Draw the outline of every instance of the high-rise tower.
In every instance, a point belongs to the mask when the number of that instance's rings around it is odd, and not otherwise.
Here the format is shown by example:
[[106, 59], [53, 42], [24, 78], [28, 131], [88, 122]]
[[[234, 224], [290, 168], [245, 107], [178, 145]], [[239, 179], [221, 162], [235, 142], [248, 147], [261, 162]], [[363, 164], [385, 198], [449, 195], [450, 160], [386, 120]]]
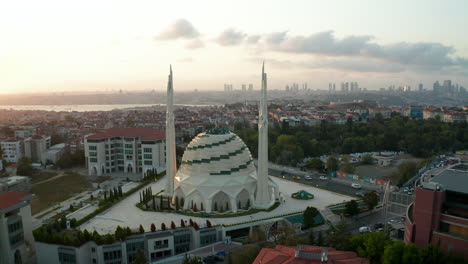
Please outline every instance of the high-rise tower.
[[271, 197], [269, 188], [268, 173], [268, 120], [267, 97], [267, 75], [264, 71], [264, 65], [263, 63], [262, 70], [261, 97], [260, 101], [259, 114], [259, 121], [258, 125], [259, 133], [258, 162], [257, 179], [257, 190], [255, 200], [255, 207], [260, 208], [268, 208], [272, 205], [274, 201]]
[[176, 172], [176, 157], [175, 134], [174, 117], [173, 94], [173, 83], [172, 68], [170, 65], [170, 75], [168, 76], [167, 97], [166, 127], [166, 170], [167, 182], [165, 190], [165, 195], [172, 197], [174, 190], [174, 179]]

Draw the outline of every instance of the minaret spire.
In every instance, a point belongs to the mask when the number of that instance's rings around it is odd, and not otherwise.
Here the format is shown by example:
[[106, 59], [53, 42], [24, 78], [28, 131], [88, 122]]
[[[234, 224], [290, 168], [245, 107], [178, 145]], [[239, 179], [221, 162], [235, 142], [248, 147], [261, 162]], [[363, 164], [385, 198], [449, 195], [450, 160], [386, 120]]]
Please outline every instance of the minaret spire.
[[271, 197], [268, 178], [268, 120], [267, 97], [267, 75], [264, 71], [264, 63], [263, 61], [262, 70], [261, 97], [260, 101], [259, 112], [259, 120], [258, 124], [259, 134], [258, 160], [257, 181], [257, 190], [255, 200], [255, 207], [260, 208], [268, 208], [272, 205], [274, 201]]
[[174, 179], [176, 172], [176, 157], [175, 134], [174, 116], [173, 95], [173, 80], [172, 67], [170, 64], [170, 73], [168, 77], [167, 96], [166, 126], [166, 170], [167, 182], [165, 190], [165, 194], [172, 197], [174, 190]]

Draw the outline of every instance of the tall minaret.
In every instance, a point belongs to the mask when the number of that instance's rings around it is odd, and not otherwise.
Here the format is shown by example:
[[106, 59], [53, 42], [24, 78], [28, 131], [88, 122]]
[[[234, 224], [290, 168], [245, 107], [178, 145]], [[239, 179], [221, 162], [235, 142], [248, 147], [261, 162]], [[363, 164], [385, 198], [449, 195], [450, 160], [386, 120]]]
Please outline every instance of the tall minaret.
[[173, 83], [172, 68], [170, 65], [170, 75], [168, 76], [167, 97], [166, 127], [166, 170], [167, 182], [165, 190], [165, 195], [172, 197], [174, 190], [174, 179], [176, 172], [176, 157], [175, 134], [174, 117], [173, 94]]
[[258, 124], [259, 134], [258, 160], [257, 183], [257, 189], [255, 201], [255, 207], [260, 208], [267, 208], [271, 206], [273, 201], [270, 194], [268, 178], [268, 120], [267, 97], [267, 75], [264, 71], [264, 63], [262, 69], [262, 74], [261, 95], [259, 111], [259, 120]]

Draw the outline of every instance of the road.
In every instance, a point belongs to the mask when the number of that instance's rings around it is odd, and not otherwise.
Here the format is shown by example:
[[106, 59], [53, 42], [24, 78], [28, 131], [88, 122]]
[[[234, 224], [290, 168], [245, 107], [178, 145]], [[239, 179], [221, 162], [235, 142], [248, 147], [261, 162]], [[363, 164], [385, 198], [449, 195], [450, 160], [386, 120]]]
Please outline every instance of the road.
[[[312, 178], [310, 180], [306, 180], [303, 176], [300, 180], [296, 180], [292, 177], [297, 175], [280, 170], [269, 168], [269, 175], [279, 177], [283, 176], [287, 179], [313, 186], [348, 195], [355, 196], [357, 192], [364, 193], [376, 190], [377, 188], [372, 188], [363, 185], [361, 189], [358, 189], [351, 187], [351, 182], [345, 181], [341, 181], [338, 179], [331, 178], [329, 177], [325, 180], [320, 179], [320, 174], [315, 173], [309, 174]], [[380, 197], [383, 197], [383, 190], [377, 189], [380, 194]]]

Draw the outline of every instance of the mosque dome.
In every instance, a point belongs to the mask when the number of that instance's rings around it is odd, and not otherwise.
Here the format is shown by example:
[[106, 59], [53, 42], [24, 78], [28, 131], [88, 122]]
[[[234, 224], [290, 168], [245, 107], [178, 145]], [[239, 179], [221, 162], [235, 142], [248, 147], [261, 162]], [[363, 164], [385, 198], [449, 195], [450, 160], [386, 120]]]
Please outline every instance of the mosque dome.
[[199, 210], [203, 210], [208, 212], [215, 211], [225, 211], [223, 210], [236, 211], [240, 207], [245, 208], [250, 206], [254, 200], [254, 194], [256, 189], [257, 179], [257, 174], [251, 153], [243, 141], [235, 134], [225, 129], [215, 128], [199, 134], [189, 143], [183, 155], [181, 165], [175, 177], [175, 186], [174, 199], [184, 199], [184, 208], [189, 209], [195, 206]]

